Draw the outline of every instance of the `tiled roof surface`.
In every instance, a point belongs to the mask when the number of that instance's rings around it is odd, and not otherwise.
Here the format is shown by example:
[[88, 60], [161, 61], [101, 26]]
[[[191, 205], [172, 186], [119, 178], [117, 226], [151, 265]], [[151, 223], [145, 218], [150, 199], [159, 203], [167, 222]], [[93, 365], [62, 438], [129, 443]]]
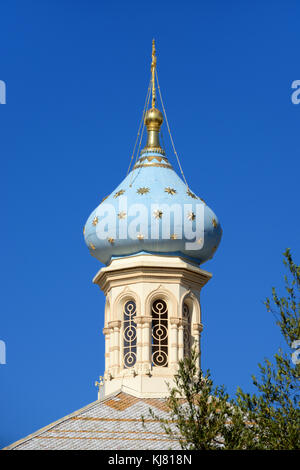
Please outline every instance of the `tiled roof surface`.
[[[65, 449], [78, 450], [106, 449], [111, 450], [142, 450], [153, 449], [157, 450], [180, 449], [178, 442], [171, 439], [164, 432], [159, 422], [153, 419], [149, 413], [150, 407], [158, 417], [167, 417], [165, 399], [152, 399], [138, 398], [123, 392], [118, 393], [95, 402], [53, 423], [6, 448], [10, 450], [61, 450]], [[145, 426], [143, 426], [142, 415], [144, 419]]]

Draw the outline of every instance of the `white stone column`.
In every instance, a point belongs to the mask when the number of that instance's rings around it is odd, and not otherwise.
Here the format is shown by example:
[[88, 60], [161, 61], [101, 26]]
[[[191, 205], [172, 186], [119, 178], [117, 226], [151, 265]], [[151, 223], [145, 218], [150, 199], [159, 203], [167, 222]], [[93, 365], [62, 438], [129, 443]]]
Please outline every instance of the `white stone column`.
[[169, 358], [170, 366], [175, 369], [177, 369], [178, 359], [178, 331], [179, 319], [171, 316], [170, 321], [169, 342], [170, 347]]
[[103, 328], [103, 333], [105, 336], [105, 373], [107, 373], [109, 369], [110, 363], [109, 361], [110, 357], [110, 328]]
[[112, 355], [112, 375], [114, 376], [118, 374], [120, 367], [120, 333], [121, 321], [111, 321], [113, 322], [109, 322], [109, 327], [113, 329], [112, 338], [113, 336], [113, 343], [111, 349], [110, 347], [110, 352]]
[[198, 361], [197, 366], [200, 370], [201, 364], [201, 356], [200, 341], [201, 333], [203, 329], [203, 327], [202, 323], [194, 323], [192, 326], [192, 336], [194, 340], [194, 346], [196, 351], [198, 355]]
[[182, 319], [178, 319], [179, 323], [178, 330], [178, 360], [183, 360], [184, 356], [184, 328], [183, 324]]
[[113, 350], [114, 352], [113, 346], [114, 348], [114, 338], [113, 329], [110, 325], [109, 327], [109, 334], [110, 338], [109, 343], [109, 372], [111, 372], [114, 363]]
[[138, 373], [142, 371], [143, 353], [143, 333], [142, 316], [136, 316], [135, 319], [137, 336], [136, 343], [136, 365], [135, 367]]
[[150, 316], [145, 316], [144, 315], [142, 324], [143, 340], [142, 353], [143, 373], [147, 373], [151, 371], [152, 355], [152, 333], [151, 329], [152, 317]]

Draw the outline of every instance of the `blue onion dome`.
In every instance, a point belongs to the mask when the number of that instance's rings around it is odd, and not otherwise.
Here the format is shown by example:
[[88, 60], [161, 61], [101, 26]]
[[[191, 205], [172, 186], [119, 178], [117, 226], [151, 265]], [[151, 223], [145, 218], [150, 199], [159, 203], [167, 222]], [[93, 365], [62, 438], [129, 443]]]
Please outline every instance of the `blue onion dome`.
[[222, 231], [218, 218], [201, 197], [191, 190], [177, 174], [168, 160], [159, 142], [159, 133], [153, 127], [160, 127], [160, 120], [156, 117], [162, 117], [160, 111], [151, 109], [147, 113], [145, 118], [148, 134], [147, 144], [132, 170], [113, 192], [101, 202], [99, 206], [93, 211], [86, 222], [84, 231], [85, 241], [90, 250], [91, 254], [104, 264], [109, 264], [111, 259], [143, 253], [183, 257], [200, 264], [211, 258], [215, 252], [221, 240]]
[[155, 106], [154, 74], [153, 76], [152, 107], [145, 113], [144, 122], [148, 133], [147, 142], [133, 168], [121, 183], [99, 205], [90, 215], [84, 227], [84, 233], [85, 241], [92, 255], [107, 266], [113, 259], [141, 254], [151, 254], [181, 257], [198, 264], [202, 263], [212, 258], [220, 242], [222, 235], [222, 231], [218, 218], [202, 198], [189, 188], [185, 182], [175, 172], [160, 144], [159, 137], [160, 130], [163, 120], [163, 115]]

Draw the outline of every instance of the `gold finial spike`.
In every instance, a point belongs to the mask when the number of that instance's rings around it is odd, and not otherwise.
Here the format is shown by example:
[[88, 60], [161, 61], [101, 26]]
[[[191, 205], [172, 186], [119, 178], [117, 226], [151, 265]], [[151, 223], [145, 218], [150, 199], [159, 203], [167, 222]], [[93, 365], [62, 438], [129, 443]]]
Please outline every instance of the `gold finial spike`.
[[156, 61], [157, 61], [156, 56], [155, 40], [153, 38], [152, 45], [152, 61], [151, 65], [152, 81], [152, 108], [155, 108], [156, 95], [155, 84], [155, 79]]
[[151, 68], [152, 80], [151, 78], [152, 86], [152, 108], [147, 110], [145, 117], [144, 122], [147, 128], [148, 135], [147, 142], [145, 147], [142, 151], [142, 153], [146, 150], [152, 149], [164, 153], [164, 151], [161, 147], [159, 140], [159, 134], [161, 126], [163, 122], [163, 116], [161, 112], [155, 107], [156, 97], [155, 81], [156, 69], [156, 54], [155, 41], [153, 38], [152, 45], [152, 59]]

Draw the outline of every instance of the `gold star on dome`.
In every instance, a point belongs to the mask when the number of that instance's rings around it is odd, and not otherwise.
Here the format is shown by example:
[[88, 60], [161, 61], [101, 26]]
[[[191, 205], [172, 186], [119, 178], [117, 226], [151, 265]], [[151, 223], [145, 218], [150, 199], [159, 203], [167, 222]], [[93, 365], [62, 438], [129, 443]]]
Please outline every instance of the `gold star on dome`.
[[141, 195], [148, 193], [150, 189], [147, 187], [142, 187], [137, 189], [137, 193]]
[[172, 239], [170, 240], [176, 240], [178, 238], [177, 234], [173, 233], [175, 234], [171, 234], [170, 238]]
[[107, 196], [105, 197], [101, 200], [101, 203], [109, 197]]
[[187, 192], [188, 196], [192, 197], [193, 199], [197, 199], [197, 196], [188, 189]]
[[153, 214], [156, 219], [161, 219], [163, 214], [164, 213], [160, 210], [158, 209], [154, 211]]
[[197, 241], [197, 244], [202, 244], [203, 242], [203, 238], [199, 238]]
[[114, 238], [110, 237], [107, 238], [107, 239], [110, 244], [114, 244], [114, 240], [115, 242]]
[[177, 192], [174, 188], [166, 187], [164, 191], [171, 195], [173, 195]]
[[93, 243], [90, 243], [90, 247], [93, 251], [94, 250], [96, 249]]
[[189, 212], [188, 215], [188, 219], [191, 221], [195, 220], [196, 216], [194, 212]]
[[137, 235], [137, 239], [139, 240], [143, 240], [144, 239], [144, 235], [140, 233]]
[[123, 211], [118, 213], [118, 218], [121, 219], [125, 219], [126, 217], [126, 212]]
[[92, 225], [95, 226], [96, 226], [98, 222], [98, 218], [99, 217], [95, 216], [92, 222]]
[[83, 228], [83, 236], [85, 233], [85, 225]]
[[206, 204], [205, 200], [200, 197], [198, 198], [201, 200], [206, 206]]
[[116, 198], [124, 194], [125, 192], [126, 191], [122, 189], [120, 190], [114, 194], [114, 198]]
[[217, 223], [216, 219], [214, 217], [212, 220], [212, 225], [216, 228], [218, 224]]

